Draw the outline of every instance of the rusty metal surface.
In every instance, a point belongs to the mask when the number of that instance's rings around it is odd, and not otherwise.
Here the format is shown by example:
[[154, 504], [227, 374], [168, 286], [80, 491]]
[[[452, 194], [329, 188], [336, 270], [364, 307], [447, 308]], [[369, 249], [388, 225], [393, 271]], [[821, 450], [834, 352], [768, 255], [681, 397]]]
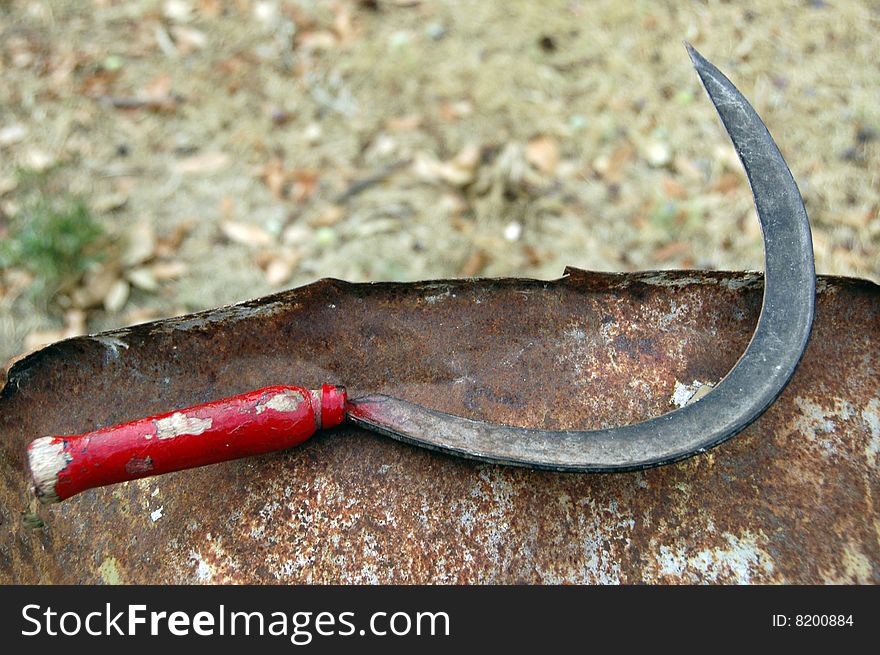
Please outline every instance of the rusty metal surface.
[[880, 582], [880, 288], [870, 282], [820, 277], [813, 340], [789, 387], [764, 416], [739, 436], [702, 456], [647, 472], [606, 475], [563, 474], [490, 466], [432, 453], [351, 428], [336, 430], [291, 451], [91, 491], [43, 512], [46, 528], [26, 529], [19, 515], [29, 501], [23, 458], [25, 444], [37, 435], [75, 433], [276, 383], [345, 383], [353, 394], [383, 392], [471, 418], [556, 429], [587, 429], [635, 421], [672, 410], [688, 385], [718, 382], [745, 348], [760, 310], [761, 278], [755, 274], [684, 272], [613, 275], [572, 271], [560, 281], [511, 280], [355, 285], [331, 280], [234, 307], [55, 344], [15, 365], [0, 396], [0, 577], [3, 581], [86, 582], [799, 582]]

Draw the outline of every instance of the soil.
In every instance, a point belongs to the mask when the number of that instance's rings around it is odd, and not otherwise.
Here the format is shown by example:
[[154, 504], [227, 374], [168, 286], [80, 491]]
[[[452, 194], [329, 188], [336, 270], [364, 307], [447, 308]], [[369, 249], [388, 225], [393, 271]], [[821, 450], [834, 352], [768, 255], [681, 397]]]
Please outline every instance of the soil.
[[5, 1], [0, 4], [0, 233], [10, 239], [23, 206], [22, 170], [40, 173], [53, 181], [46, 188], [80, 196], [112, 239], [102, 264], [49, 297], [26, 292], [39, 273], [21, 265], [0, 270], [0, 362], [53, 339], [232, 303], [329, 276], [353, 281], [481, 276], [559, 277], [565, 265], [611, 271], [672, 268], [761, 269], [761, 235], [746, 179], [681, 44], [685, 38], [725, 72], [753, 103], [774, 135], [800, 186], [813, 227], [817, 272], [880, 279], [880, 36], [880, 5], [874, 2], [672, 3], [375, 0], [371, 2], [169, 0], [164, 2]]

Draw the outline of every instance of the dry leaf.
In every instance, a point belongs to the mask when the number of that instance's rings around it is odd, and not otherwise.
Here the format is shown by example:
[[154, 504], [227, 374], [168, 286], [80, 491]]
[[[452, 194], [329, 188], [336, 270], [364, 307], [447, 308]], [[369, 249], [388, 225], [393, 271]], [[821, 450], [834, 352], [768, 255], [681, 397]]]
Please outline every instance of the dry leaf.
[[199, 0], [199, 12], [206, 17], [211, 18], [216, 18], [223, 12], [223, 4], [222, 0]]
[[86, 313], [77, 309], [68, 309], [65, 313], [65, 338], [85, 334], [86, 330]]
[[397, 142], [394, 138], [386, 134], [379, 134], [376, 138], [371, 147], [371, 151], [378, 156], [383, 157], [393, 154], [398, 147]]
[[291, 199], [297, 202], [302, 202], [309, 199], [313, 195], [317, 188], [319, 177], [317, 172], [309, 169], [298, 169], [291, 172], [293, 183], [290, 195]]
[[252, 224], [228, 221], [221, 223], [221, 228], [226, 237], [233, 242], [249, 246], [262, 247], [271, 245], [274, 241], [272, 235], [262, 228]]
[[119, 70], [110, 70], [102, 68], [96, 72], [86, 76], [81, 86], [81, 94], [85, 96], [95, 98], [110, 95], [113, 84], [119, 75]]
[[[816, 258], [820, 260], [830, 257], [832, 252], [832, 240], [825, 231], [821, 229], [818, 229], [813, 232], [813, 241]], [[757, 218], [756, 215], [751, 217], [755, 220], [751, 222], [757, 222]]]
[[474, 231], [474, 220], [466, 219], [458, 215], [453, 215], [449, 217], [449, 224], [457, 231], [466, 235], [471, 235]]
[[260, 178], [277, 199], [290, 199], [299, 202], [309, 199], [317, 189], [319, 181], [319, 171], [311, 169], [297, 169], [286, 171], [282, 159], [276, 156], [266, 163], [257, 173]]
[[148, 292], [156, 292], [160, 287], [159, 283], [154, 274], [151, 268], [145, 267], [131, 269], [126, 274], [126, 279], [135, 287]]
[[178, 54], [177, 49], [170, 35], [163, 24], [159, 23], [155, 23], [153, 26], [153, 34], [156, 44], [166, 57], [171, 58], [176, 58]]
[[336, 224], [344, 217], [345, 211], [340, 205], [331, 205], [318, 215], [308, 221], [309, 225], [316, 227], [328, 227]]
[[151, 321], [159, 318], [162, 314], [154, 308], [138, 307], [127, 312], [120, 318], [120, 323], [129, 326], [131, 326]]
[[23, 159], [27, 168], [36, 172], [43, 172], [54, 166], [57, 160], [54, 156], [47, 152], [36, 148], [32, 148], [25, 153]]
[[115, 211], [125, 206], [128, 201], [128, 197], [125, 193], [117, 192], [96, 196], [91, 204], [93, 210], [98, 213], [107, 213]]
[[470, 145], [465, 148], [449, 161], [441, 162], [426, 154], [421, 153], [414, 158], [413, 165], [413, 172], [419, 177], [432, 182], [442, 181], [454, 186], [463, 187], [471, 183], [475, 178], [475, 172], [480, 159], [480, 150], [478, 146]]
[[271, 262], [277, 255], [277, 251], [268, 249], [257, 252], [254, 257], [254, 261], [259, 268], [265, 270]]
[[124, 306], [128, 299], [130, 291], [130, 285], [125, 279], [117, 279], [111, 286], [103, 300], [103, 304], [107, 312], [116, 313], [120, 311]]
[[296, 43], [298, 47], [308, 50], [328, 50], [334, 48], [337, 44], [337, 36], [332, 32], [324, 30], [317, 30], [304, 32], [298, 35], [296, 39]]
[[469, 171], [459, 171], [453, 166], [441, 162], [428, 155], [420, 153], [414, 159], [412, 167], [415, 175], [420, 178], [430, 182], [444, 181], [457, 186], [465, 186], [473, 180], [473, 174]]
[[[742, 230], [745, 235], [749, 238], [756, 241], [762, 238], [762, 231], [761, 224], [756, 211], [755, 208], [751, 208], [743, 219], [741, 219]], [[815, 233], [813, 236], [814, 247], [817, 241], [817, 240]]]
[[489, 261], [489, 257], [485, 250], [481, 249], [476, 249], [471, 255], [461, 268], [460, 275], [464, 277], [474, 277], [479, 275], [482, 273]]
[[169, 96], [171, 92], [171, 77], [169, 73], [165, 72], [154, 77], [141, 89], [141, 93], [144, 97], [151, 98], [165, 98]]
[[221, 170], [227, 166], [229, 162], [229, 156], [224, 153], [215, 151], [189, 157], [181, 160], [175, 163], [174, 168], [175, 172], [182, 174], [209, 174], [217, 172]]
[[541, 172], [549, 175], [554, 173], [559, 162], [560, 155], [558, 146], [552, 138], [546, 136], [542, 136], [533, 139], [528, 142], [525, 153], [526, 160]]
[[0, 146], [7, 146], [23, 141], [27, 134], [27, 128], [21, 124], [12, 124], [0, 129]]
[[5, 176], [0, 178], [0, 197], [16, 189], [18, 185], [16, 178], [12, 176]]
[[111, 288], [119, 278], [119, 273], [116, 269], [104, 267], [98, 267], [87, 272], [84, 277], [81, 286], [71, 292], [70, 298], [74, 308], [87, 309], [101, 304]]
[[156, 257], [170, 257], [174, 255], [184, 240], [196, 225], [195, 219], [186, 219], [177, 224], [170, 233], [163, 237], [159, 238], [155, 251]]
[[299, 223], [293, 223], [284, 230], [282, 238], [283, 243], [287, 245], [296, 245], [310, 242], [314, 236], [313, 230], [306, 226]]
[[609, 182], [619, 182], [621, 178], [621, 172], [624, 167], [632, 158], [635, 152], [633, 146], [629, 142], [625, 142], [615, 148], [613, 152], [608, 157], [607, 155], [598, 157], [593, 163], [593, 168]]
[[276, 199], [284, 199], [286, 193], [285, 189], [286, 183], [286, 176], [281, 158], [273, 157], [263, 168], [260, 174], [261, 179]]
[[299, 257], [293, 253], [288, 251], [273, 259], [267, 264], [265, 272], [267, 281], [271, 286], [276, 287], [288, 282], [292, 276], [299, 261]]
[[[348, 229], [348, 235], [355, 239], [371, 237], [377, 234], [396, 232], [400, 231], [400, 220], [396, 218], [388, 217], [386, 218], [373, 218], [365, 222], [356, 224]], [[324, 228], [319, 229], [316, 235], [319, 243], [331, 243], [336, 240], [337, 236], [335, 231], [331, 228]]]
[[468, 100], [462, 100], [456, 102], [446, 103], [441, 106], [439, 110], [439, 113], [442, 120], [449, 122], [455, 121], [464, 116], [470, 115], [473, 111], [473, 106]]
[[166, 0], [163, 5], [163, 12], [166, 18], [173, 20], [184, 22], [190, 20], [193, 9], [191, 4], [185, 0]]
[[19, 297], [22, 293], [32, 285], [34, 280], [34, 276], [26, 271], [14, 268], [10, 268], [5, 270], [0, 269], [0, 298], [8, 303]]
[[735, 192], [741, 188], [744, 184], [739, 175], [732, 173], [724, 173], [713, 187], [713, 190], [723, 194], [727, 194]]
[[27, 352], [13, 359], [10, 364], [21, 359], [31, 352], [51, 343], [61, 340], [81, 335], [85, 333], [85, 313], [76, 309], [70, 309], [65, 312], [64, 325], [63, 329], [53, 330], [40, 330], [31, 332], [25, 337], [24, 345]]
[[79, 68], [88, 68], [89, 63], [93, 61], [92, 57], [84, 51], [79, 50], [63, 52], [58, 52], [58, 49], [52, 49], [59, 54], [50, 60], [50, 66], [51, 72], [48, 79], [50, 88], [58, 89], [62, 85], [67, 84], [70, 80], [72, 73]]
[[674, 159], [674, 169], [682, 176], [695, 180], [701, 180], [703, 177], [703, 173], [698, 166], [688, 159], [682, 156], [676, 156]]
[[656, 260], [660, 262], [664, 262], [690, 254], [690, 245], [685, 242], [675, 241], [669, 243], [655, 251], [654, 255]]
[[151, 220], [145, 219], [138, 223], [128, 232], [126, 248], [122, 255], [121, 260], [122, 264], [127, 267], [131, 267], [146, 262], [155, 255], [156, 241], [155, 231]]
[[661, 186], [666, 196], [681, 200], [687, 198], [687, 192], [684, 186], [669, 176], [664, 176], [661, 181]]
[[479, 146], [473, 144], [469, 144], [462, 149], [452, 160], [451, 163], [457, 167], [463, 169], [468, 169], [473, 170], [479, 163], [481, 154], [481, 150]]
[[447, 215], [459, 215], [468, 210], [469, 206], [465, 198], [458, 193], [444, 193], [439, 200], [439, 206]]
[[733, 145], [731, 144], [718, 144], [714, 149], [713, 153], [714, 157], [714, 161], [721, 163], [724, 168], [735, 173], [742, 171], [742, 167], [739, 158]]
[[170, 29], [173, 36], [177, 47], [182, 54], [187, 54], [193, 51], [202, 49], [207, 43], [207, 37], [204, 32], [190, 27], [175, 26]]
[[849, 226], [853, 228], [860, 229], [866, 228], [873, 218], [876, 212], [870, 210], [866, 211], [855, 210], [844, 212], [834, 215], [834, 222]]
[[220, 210], [224, 218], [231, 219], [234, 215], [234, 202], [232, 198], [228, 195], [224, 195], [221, 199], [220, 204]]
[[346, 5], [339, 4], [334, 7], [334, 19], [333, 28], [341, 44], [351, 40], [354, 32], [351, 16], [349, 9]]
[[527, 244], [523, 246], [523, 252], [530, 266], [536, 267], [543, 264], [544, 260], [539, 251], [530, 245]]
[[169, 261], [167, 262], [158, 262], [153, 264], [150, 268], [151, 273], [157, 281], [165, 281], [178, 278], [185, 274], [188, 267], [183, 261]]
[[392, 118], [387, 121], [385, 125], [388, 130], [395, 132], [407, 132], [416, 130], [421, 126], [422, 118], [417, 114], [410, 114], [404, 116]]
[[26, 335], [24, 341], [24, 345], [26, 353], [15, 360], [22, 358], [28, 354], [42, 347], [60, 340], [64, 338], [62, 330], [44, 330], [42, 331], [33, 331]]

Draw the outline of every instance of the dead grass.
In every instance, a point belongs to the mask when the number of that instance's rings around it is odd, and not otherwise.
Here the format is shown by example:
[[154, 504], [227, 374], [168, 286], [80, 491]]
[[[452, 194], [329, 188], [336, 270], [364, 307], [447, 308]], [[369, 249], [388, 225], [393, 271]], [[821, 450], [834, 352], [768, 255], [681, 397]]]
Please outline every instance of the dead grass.
[[[172, 260], [186, 267], [151, 291], [134, 287], [119, 311], [89, 307], [86, 329], [92, 330], [232, 302], [330, 275], [355, 280], [483, 275], [559, 276], [564, 265], [606, 270], [671, 268], [760, 269], [761, 241], [746, 182], [680, 43], [687, 38], [736, 82], [765, 119], [794, 171], [812, 219], [818, 272], [880, 279], [880, 109], [877, 100], [880, 13], [870, 2], [705, 3], [533, 2], [421, 2], [410, 8], [382, 0], [377, 12], [355, 2], [173, 0], [164, 2], [12, 2], [0, 9], [0, 207], [15, 217], [23, 193], [13, 179], [16, 167], [65, 167], [68, 192], [84, 198], [104, 227], [122, 236], [147, 221], [174, 251], [154, 253], [148, 262]], [[62, 312], [44, 311], [21, 294], [0, 305], [0, 360], [21, 351], [28, 332], [60, 328]], [[17, 272], [7, 266], [0, 290], [12, 288]], [[186, 221], [190, 227], [180, 239], [168, 239]]]

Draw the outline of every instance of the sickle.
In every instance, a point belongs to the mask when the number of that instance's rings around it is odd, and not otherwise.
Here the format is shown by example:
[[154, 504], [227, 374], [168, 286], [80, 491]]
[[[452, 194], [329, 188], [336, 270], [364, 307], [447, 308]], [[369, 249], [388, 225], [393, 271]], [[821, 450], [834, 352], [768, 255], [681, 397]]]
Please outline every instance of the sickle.
[[815, 298], [815, 272], [809, 222], [798, 188], [783, 157], [760, 117], [727, 77], [689, 45], [685, 44], [698, 74], [727, 131], [748, 176], [763, 234], [765, 259], [764, 294], [760, 318], [749, 345], [733, 369], [704, 398], [670, 413], [632, 425], [589, 431], [552, 431], [488, 424], [446, 414], [391, 397], [376, 395], [353, 401], [348, 415], [356, 424], [409, 443], [483, 461], [565, 471], [595, 472], [637, 470], [671, 463], [702, 452], [738, 434], [761, 415], [784, 389], [803, 355], [813, 326]]
[[763, 305], [758, 323], [748, 347], [732, 370], [703, 398], [670, 413], [631, 425], [588, 431], [550, 431], [487, 423], [447, 414], [389, 396], [375, 394], [348, 401], [343, 388], [326, 385], [320, 391], [278, 386], [73, 437], [42, 437], [28, 447], [28, 460], [37, 496], [44, 502], [63, 500], [85, 489], [285, 448], [301, 443], [319, 429], [333, 427], [347, 418], [361, 427], [416, 445], [480, 461], [564, 471], [597, 472], [637, 470], [674, 462], [704, 451], [732, 437], [756, 420], [782, 392], [800, 361], [809, 339], [814, 315], [815, 275], [809, 222], [796, 183], [766, 127], [748, 102], [721, 72], [686, 43], [695, 68], [726, 129], [743, 164], [751, 186], [764, 237], [765, 269]]

